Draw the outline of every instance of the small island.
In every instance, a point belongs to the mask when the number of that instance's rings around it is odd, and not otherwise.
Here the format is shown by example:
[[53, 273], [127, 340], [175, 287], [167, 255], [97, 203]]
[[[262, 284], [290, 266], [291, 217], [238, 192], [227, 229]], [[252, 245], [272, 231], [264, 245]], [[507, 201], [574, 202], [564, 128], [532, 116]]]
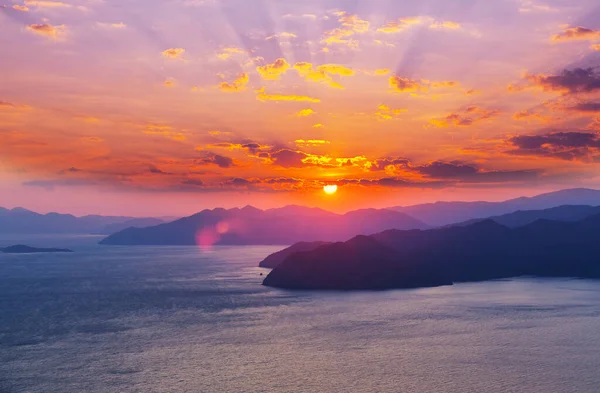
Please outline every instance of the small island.
[[4, 253], [15, 254], [43, 253], [72, 253], [73, 251], [68, 249], [54, 248], [39, 248], [23, 245], [15, 245], [4, 248], [0, 248], [0, 252]]

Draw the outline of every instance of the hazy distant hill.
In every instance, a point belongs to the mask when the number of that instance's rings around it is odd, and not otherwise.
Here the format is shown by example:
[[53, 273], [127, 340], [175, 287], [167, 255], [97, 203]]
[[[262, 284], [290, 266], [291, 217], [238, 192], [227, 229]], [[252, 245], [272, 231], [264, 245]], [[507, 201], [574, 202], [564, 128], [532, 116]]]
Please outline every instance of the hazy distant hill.
[[311, 251], [293, 253], [271, 271], [264, 281], [264, 285], [293, 289], [338, 289], [345, 290], [425, 287], [451, 284], [455, 282], [475, 281], [524, 276], [600, 278], [600, 215], [595, 215], [577, 222], [564, 222], [540, 220], [522, 227], [511, 229], [492, 220], [486, 220], [466, 226], [456, 226], [433, 230], [387, 231], [371, 236], [359, 236], [343, 243], [335, 243], [318, 247]]
[[68, 214], [51, 213], [45, 214], [41, 214], [22, 208], [18, 208], [10, 209], [0, 208], [0, 233], [16, 233], [33, 234], [56, 233], [71, 233], [75, 234], [79, 233], [92, 234], [109, 234], [131, 226], [136, 226], [141, 227], [163, 223], [163, 219], [151, 218], [139, 218], [119, 216], [107, 216], [91, 215], [79, 217]]
[[600, 191], [580, 188], [563, 190], [531, 197], [522, 197], [502, 202], [439, 202], [403, 207], [394, 207], [390, 209], [405, 213], [431, 226], [442, 226], [478, 218], [483, 218], [511, 213], [520, 210], [537, 210], [550, 208], [563, 205], [581, 205], [600, 206]]
[[254, 244], [259, 245], [290, 244], [300, 241], [324, 240], [331, 241], [345, 240], [357, 234], [370, 234], [393, 228], [403, 229], [426, 228], [425, 224], [403, 213], [387, 210], [368, 209], [355, 211], [340, 215], [319, 209], [296, 206], [289, 206], [278, 209], [261, 210], [248, 206], [244, 208], [205, 210], [197, 214], [168, 223], [146, 228], [129, 228], [105, 238], [100, 244], [117, 245], [209, 245], [214, 244], [247, 245]]
[[[510, 228], [514, 228], [527, 225], [541, 219], [557, 221], [570, 222], [578, 221], [583, 219], [600, 213], [600, 206], [576, 206], [566, 205], [542, 210], [534, 210], [518, 211], [498, 216], [494, 216], [487, 218]], [[464, 226], [485, 220], [486, 219], [473, 219], [461, 223], [451, 224], [451, 226]]]

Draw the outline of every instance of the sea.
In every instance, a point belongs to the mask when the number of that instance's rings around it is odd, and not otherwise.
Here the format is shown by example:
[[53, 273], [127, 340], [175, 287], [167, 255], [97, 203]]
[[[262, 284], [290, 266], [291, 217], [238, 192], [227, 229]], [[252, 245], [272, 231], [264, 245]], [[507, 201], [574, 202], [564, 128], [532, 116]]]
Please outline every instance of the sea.
[[462, 284], [428, 289], [354, 292], [303, 292], [269, 288], [260, 285], [268, 270], [256, 267], [264, 257], [284, 247], [127, 247], [98, 245], [99, 236], [5, 236], [0, 236], [0, 247], [16, 244], [72, 248], [73, 254], [0, 255], [0, 392], [311, 392], [322, 393], [375, 392], [600, 392], [600, 281], [572, 279], [543, 279], [529, 278]]

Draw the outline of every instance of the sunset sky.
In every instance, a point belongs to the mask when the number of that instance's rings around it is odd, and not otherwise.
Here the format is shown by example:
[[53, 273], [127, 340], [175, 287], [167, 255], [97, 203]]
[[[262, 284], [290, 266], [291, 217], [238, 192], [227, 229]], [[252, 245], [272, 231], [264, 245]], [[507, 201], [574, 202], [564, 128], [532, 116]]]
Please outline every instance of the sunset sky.
[[[600, 188], [600, 5], [597, 0], [432, 0], [414, 1], [382, 0], [6, 0], [0, 13], [0, 206], [83, 214], [180, 215], [207, 208], [252, 205], [263, 208], [293, 204], [317, 206], [337, 211], [444, 200], [502, 199], [570, 187]], [[322, 192], [325, 185], [339, 186], [334, 196]]]

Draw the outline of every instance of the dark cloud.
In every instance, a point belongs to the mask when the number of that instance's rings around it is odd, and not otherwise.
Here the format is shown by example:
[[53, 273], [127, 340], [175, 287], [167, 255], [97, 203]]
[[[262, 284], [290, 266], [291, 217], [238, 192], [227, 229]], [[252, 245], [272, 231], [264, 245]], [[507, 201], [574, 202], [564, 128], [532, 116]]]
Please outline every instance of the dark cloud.
[[566, 160], [597, 161], [600, 154], [600, 135], [596, 133], [576, 132], [556, 132], [539, 135], [524, 135], [513, 137], [508, 140], [515, 148], [506, 152], [515, 155], [526, 155], [548, 157]]
[[424, 165], [419, 166], [412, 168], [419, 173], [434, 178], [457, 178], [474, 175], [478, 173], [478, 169], [473, 166], [457, 162], [448, 162], [437, 161]]
[[204, 187], [204, 183], [202, 180], [198, 179], [189, 179], [182, 181], [181, 184], [185, 185], [202, 187], [203, 185]]
[[201, 158], [203, 159], [196, 160], [197, 163], [203, 165], [216, 165], [221, 168], [230, 168], [236, 166], [232, 158], [212, 153], [207, 153], [207, 157]]
[[386, 157], [388, 158], [382, 158], [375, 160], [369, 170], [376, 171], [380, 171], [385, 170], [386, 167], [393, 166], [406, 166], [411, 163], [409, 159], [403, 158], [392, 158]]
[[569, 110], [583, 112], [600, 112], [600, 102], [583, 102], [571, 107], [567, 108]]
[[515, 91], [522, 90], [528, 87], [538, 87], [546, 91], [557, 91], [565, 94], [582, 93], [587, 93], [600, 90], [600, 76], [595, 72], [593, 68], [577, 68], [570, 70], [564, 70], [560, 75], [526, 75], [525, 79], [530, 83], [526, 86], [509, 86], [509, 90]]
[[270, 154], [270, 157], [274, 164], [287, 168], [296, 167], [302, 167], [306, 164], [302, 161], [309, 156], [301, 151], [295, 151], [287, 149], [282, 149], [277, 151]]

